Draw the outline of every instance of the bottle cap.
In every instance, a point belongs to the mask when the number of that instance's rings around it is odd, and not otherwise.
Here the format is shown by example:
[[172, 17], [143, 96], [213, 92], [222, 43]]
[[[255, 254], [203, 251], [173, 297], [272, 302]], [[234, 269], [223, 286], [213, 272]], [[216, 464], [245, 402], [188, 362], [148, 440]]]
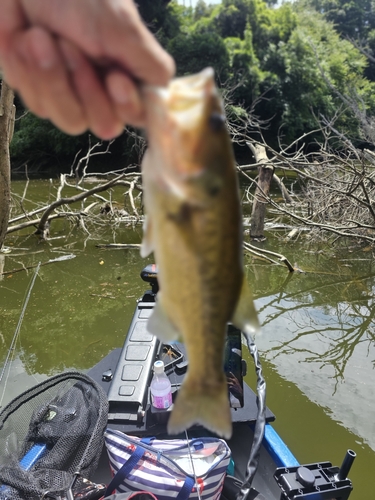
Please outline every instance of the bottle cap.
[[164, 372], [164, 362], [160, 360], [154, 362], [154, 373], [159, 374], [165, 373]]

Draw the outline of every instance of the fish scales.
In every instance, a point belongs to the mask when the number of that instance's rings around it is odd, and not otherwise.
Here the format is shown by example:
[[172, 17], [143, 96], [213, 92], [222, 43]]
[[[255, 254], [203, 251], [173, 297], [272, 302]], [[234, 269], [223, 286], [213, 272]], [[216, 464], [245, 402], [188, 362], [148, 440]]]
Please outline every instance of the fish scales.
[[156, 304], [148, 323], [148, 329], [166, 342], [178, 337], [185, 343], [189, 362], [187, 373], [176, 400], [168, 425], [169, 433], [179, 433], [194, 424], [200, 424], [227, 438], [232, 434], [227, 382], [223, 369], [224, 348], [227, 322], [231, 321], [244, 331], [254, 333], [258, 326], [256, 313], [250, 293], [245, 286], [242, 259], [242, 221], [237, 176], [231, 142], [223, 116], [223, 106], [215, 85], [213, 70], [207, 69], [198, 74], [173, 80], [167, 89], [147, 87], [142, 90], [145, 103], [148, 140], [148, 150], [143, 161], [144, 199], [147, 217], [142, 252], [143, 257], [153, 251], [158, 268], [159, 291]]

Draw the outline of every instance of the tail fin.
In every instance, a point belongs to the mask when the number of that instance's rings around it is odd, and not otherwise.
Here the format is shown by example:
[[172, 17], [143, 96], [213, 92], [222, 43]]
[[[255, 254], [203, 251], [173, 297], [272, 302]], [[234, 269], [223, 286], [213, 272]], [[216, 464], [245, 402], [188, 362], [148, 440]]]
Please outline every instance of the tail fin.
[[205, 387], [200, 387], [187, 375], [177, 396], [168, 424], [168, 434], [177, 434], [187, 429], [194, 424], [200, 424], [218, 435], [228, 439], [232, 436], [232, 428], [231, 415], [229, 403], [227, 382], [224, 376], [222, 382], [216, 381], [215, 387], [210, 387], [209, 392]]

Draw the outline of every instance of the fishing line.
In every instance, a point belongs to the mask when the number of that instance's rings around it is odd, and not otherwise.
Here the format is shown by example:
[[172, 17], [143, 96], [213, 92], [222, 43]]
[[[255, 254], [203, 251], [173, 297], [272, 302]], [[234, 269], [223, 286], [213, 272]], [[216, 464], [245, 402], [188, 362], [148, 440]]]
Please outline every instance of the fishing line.
[[5, 382], [3, 392], [0, 401], [0, 407], [1, 407], [10, 373], [10, 369], [12, 360], [11, 357], [14, 353], [15, 345], [18, 338], [19, 334], [26, 310], [36, 278], [38, 274], [41, 264], [41, 262], [39, 262], [36, 268], [28, 289], [21, 312], [16, 329], [11, 342], [0, 376], [0, 385], [2, 381], [7, 368], [9, 363], [9, 368]]
[[[193, 458], [190, 446], [187, 430], [185, 430], [185, 433], [186, 441], [188, 449], [188, 453], [194, 478], [196, 490], [197, 492], [198, 500], [201, 500], [201, 496], [199, 488], [199, 485], [195, 470]], [[175, 370], [173, 370], [172, 375], [171, 373], [173, 380], [174, 384], [173, 385], [177, 386], [177, 376]]]
[[188, 437], [187, 430], [185, 430], [185, 434], [188, 448], [190, 461], [191, 461], [191, 465], [193, 473], [195, 483], [198, 499], [199, 500], [201, 500], [201, 496], [200, 494], [198, 481], [195, 470], [194, 463], [190, 446]]

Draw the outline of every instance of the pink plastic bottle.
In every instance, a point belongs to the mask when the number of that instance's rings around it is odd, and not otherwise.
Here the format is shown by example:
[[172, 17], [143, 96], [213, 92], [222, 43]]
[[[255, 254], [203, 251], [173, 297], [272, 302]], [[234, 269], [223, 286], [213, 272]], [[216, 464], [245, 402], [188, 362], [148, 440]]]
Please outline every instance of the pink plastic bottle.
[[170, 407], [172, 402], [171, 384], [167, 376], [164, 371], [164, 362], [159, 360], [154, 362], [154, 375], [150, 387], [151, 392], [152, 404], [155, 408], [162, 409], [166, 409]]

